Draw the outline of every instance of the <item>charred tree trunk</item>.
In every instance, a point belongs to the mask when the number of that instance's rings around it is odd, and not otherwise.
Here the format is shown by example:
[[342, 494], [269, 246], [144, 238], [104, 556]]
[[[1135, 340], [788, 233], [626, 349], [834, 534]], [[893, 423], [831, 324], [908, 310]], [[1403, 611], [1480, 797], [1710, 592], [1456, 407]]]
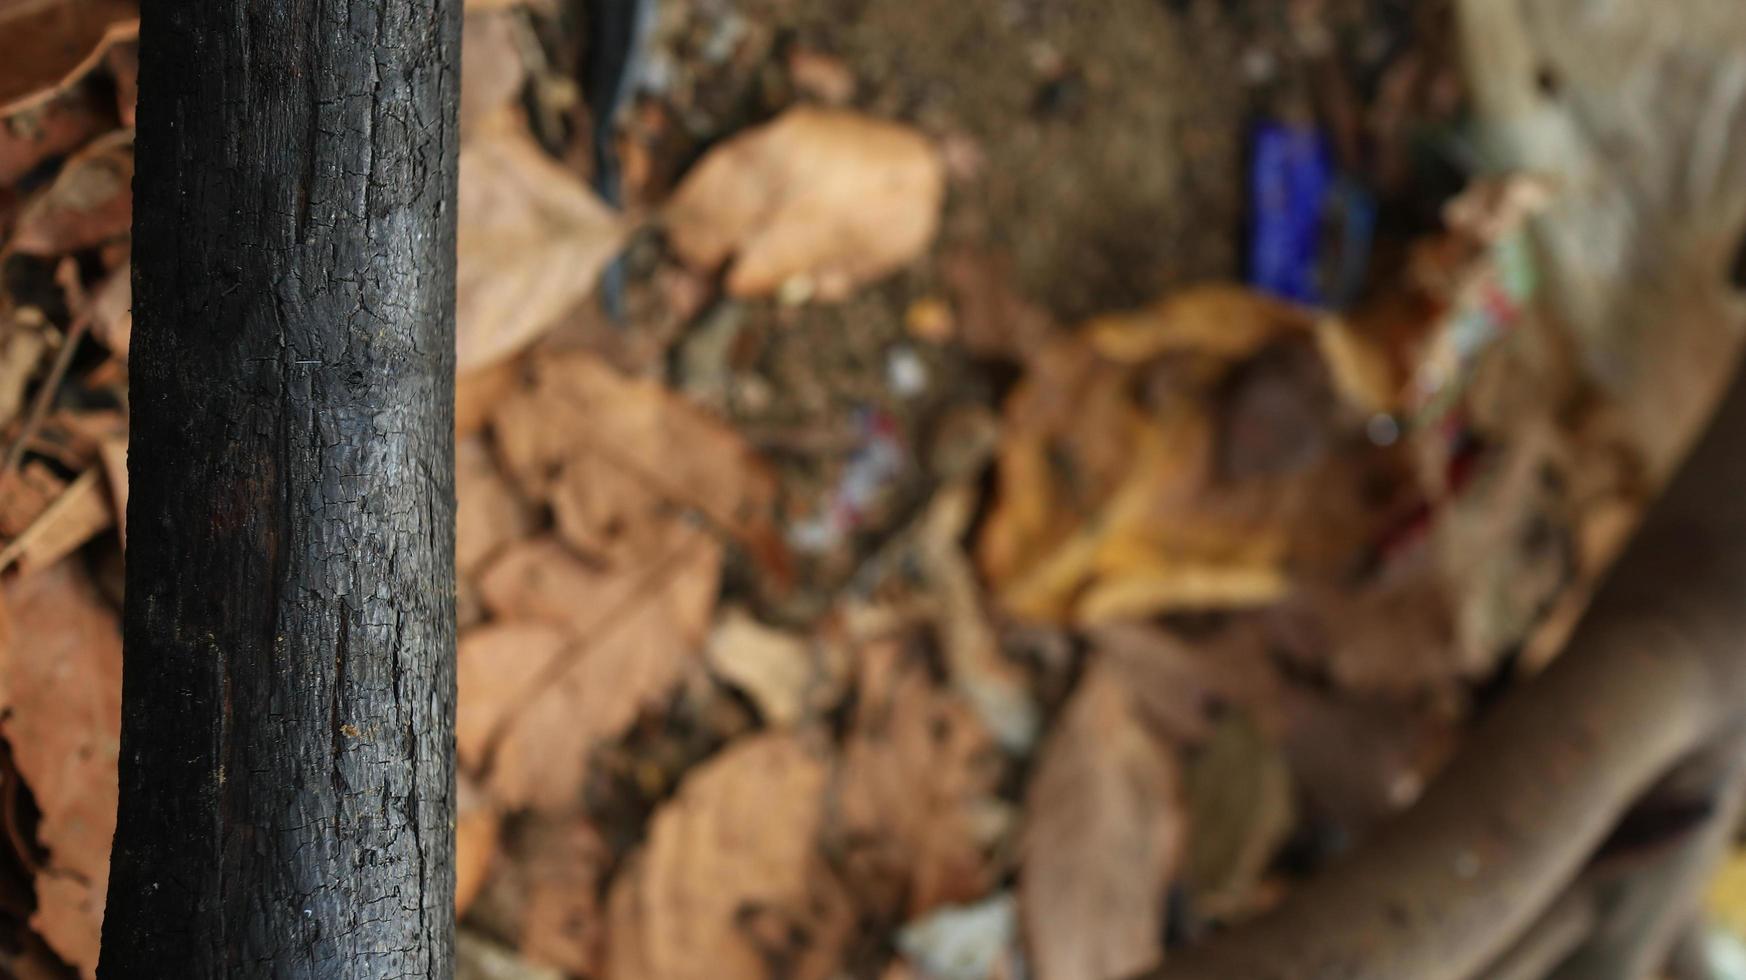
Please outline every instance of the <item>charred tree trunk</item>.
[[451, 975], [453, 806], [453, 306], [460, 0], [144, 0], [137, 140], [129, 528], [120, 804], [99, 973], [104, 978], [446, 978]]

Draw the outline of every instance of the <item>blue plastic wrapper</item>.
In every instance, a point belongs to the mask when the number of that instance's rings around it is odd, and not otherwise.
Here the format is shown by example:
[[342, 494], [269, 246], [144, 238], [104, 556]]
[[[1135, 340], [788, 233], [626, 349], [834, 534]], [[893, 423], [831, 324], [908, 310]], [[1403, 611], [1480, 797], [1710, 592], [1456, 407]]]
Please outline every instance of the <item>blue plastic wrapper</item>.
[[1324, 218], [1336, 176], [1328, 139], [1314, 127], [1269, 121], [1258, 124], [1254, 131], [1250, 179], [1251, 217], [1249, 256], [1249, 282], [1256, 288], [1286, 299], [1308, 304], [1322, 303], [1325, 297], [1320, 281]]

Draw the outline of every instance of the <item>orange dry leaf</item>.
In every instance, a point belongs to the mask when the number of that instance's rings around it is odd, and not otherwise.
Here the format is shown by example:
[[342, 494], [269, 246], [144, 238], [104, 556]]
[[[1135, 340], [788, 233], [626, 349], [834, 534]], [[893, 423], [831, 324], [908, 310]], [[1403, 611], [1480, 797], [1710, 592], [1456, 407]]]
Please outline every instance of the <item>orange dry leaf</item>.
[[841, 299], [855, 286], [887, 274], [924, 252], [936, 233], [944, 190], [944, 169], [937, 151], [925, 137], [907, 127], [846, 111], [793, 108], [771, 123], [744, 133], [711, 151], [684, 180], [663, 214], [674, 248], [688, 265], [714, 270], [732, 258], [725, 285], [733, 295], [768, 295], [794, 278], [806, 278], [818, 296]]
[[[1349, 412], [1329, 389], [1357, 402], [1320, 359], [1313, 322], [1296, 308], [1230, 288], [1206, 286], [1140, 313], [1096, 319], [1079, 336], [1052, 343], [1009, 399], [998, 467], [1000, 494], [979, 542], [978, 557], [984, 574], [1007, 609], [1025, 619], [1101, 623], [1173, 610], [1258, 606], [1283, 597], [1295, 579], [1344, 569], [1385, 518], [1370, 496], [1403, 466], [1393, 453], [1372, 448], [1356, 430], [1363, 414]], [[1273, 358], [1289, 364], [1308, 358], [1310, 369], [1261, 370]]]
[[742, 739], [688, 775], [677, 795], [653, 817], [647, 844], [615, 881], [610, 893], [606, 980], [821, 980], [839, 971], [852, 920], [845, 894], [817, 851], [828, 765], [796, 736], [765, 735]]
[[[735, 431], [653, 380], [626, 378], [595, 357], [581, 353], [553, 353], [531, 365], [532, 382], [504, 399], [493, 416], [500, 456], [525, 493], [552, 502], [568, 540], [590, 551], [612, 536], [613, 518], [625, 513], [623, 479], [642, 486], [645, 496], [696, 511], [742, 540], [768, 537], [776, 486], [770, 471]], [[574, 483], [592, 478], [612, 482], [596, 491]], [[605, 466], [619, 471], [620, 476], [599, 477]]]
[[964, 699], [933, 684], [925, 664], [907, 654], [902, 642], [881, 640], [860, 650], [861, 676], [851, 729], [833, 786], [827, 840], [856, 897], [883, 917], [907, 921], [941, 905], [971, 901], [987, 894], [1000, 870], [992, 855], [1010, 821], [1005, 807], [996, 797], [1002, 770], [1000, 750]]
[[1180, 778], [1175, 756], [1145, 729], [1121, 678], [1098, 661], [1092, 662], [1043, 749], [1027, 795], [1020, 897], [1028, 944], [1038, 980], [1119, 980], [1153, 967], [1161, 957], [1166, 890], [1176, 867], [1184, 823], [1178, 799]]
[[30, 924], [58, 953], [89, 976], [94, 975], [116, 809], [121, 687], [121, 639], [118, 619], [77, 564], [63, 563], [12, 583], [5, 594], [11, 620], [11, 643], [0, 643], [0, 697], [4, 698], [0, 733], [11, 746], [18, 771], [32, 791], [41, 815], [37, 836], [49, 857], [37, 875], [38, 907]]
[[18, 217], [10, 245], [18, 254], [59, 255], [97, 245], [128, 234], [132, 213], [133, 133], [124, 129], [93, 142], [66, 161], [53, 182], [25, 205]]
[[[484, 600], [494, 614], [505, 619], [540, 620], [566, 630], [572, 642], [508, 702], [522, 705], [490, 735], [486, 783], [503, 805], [565, 809], [580, 798], [589, 754], [599, 742], [621, 735], [644, 710], [657, 706], [696, 665], [718, 590], [721, 554], [719, 543], [698, 529], [672, 521], [662, 547], [631, 561], [602, 567], [585, 563], [552, 539], [535, 539], [514, 545], [486, 569], [479, 583]], [[475, 651], [478, 670], [490, 670], [497, 659]], [[504, 644], [498, 656], [516, 656], [510, 644]]]
[[457, 300], [456, 308], [457, 368], [463, 374], [503, 360], [535, 340], [592, 291], [599, 272], [616, 252], [626, 229], [620, 217], [598, 200], [575, 175], [551, 160], [514, 120], [499, 116], [481, 123], [462, 147], [459, 166]]

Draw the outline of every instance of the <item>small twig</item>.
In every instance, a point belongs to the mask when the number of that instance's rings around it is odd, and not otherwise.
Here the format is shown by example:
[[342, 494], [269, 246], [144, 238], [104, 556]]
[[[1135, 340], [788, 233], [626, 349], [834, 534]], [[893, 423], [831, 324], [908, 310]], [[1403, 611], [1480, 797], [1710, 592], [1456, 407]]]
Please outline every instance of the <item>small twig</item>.
[[70, 366], [73, 355], [88, 330], [90, 319], [89, 313], [81, 313], [71, 323], [54, 362], [35, 395], [30, 410], [17, 437], [8, 449], [4, 462], [0, 467], [0, 490], [4, 490], [17, 472], [27, 447], [43, 424], [62, 381]]

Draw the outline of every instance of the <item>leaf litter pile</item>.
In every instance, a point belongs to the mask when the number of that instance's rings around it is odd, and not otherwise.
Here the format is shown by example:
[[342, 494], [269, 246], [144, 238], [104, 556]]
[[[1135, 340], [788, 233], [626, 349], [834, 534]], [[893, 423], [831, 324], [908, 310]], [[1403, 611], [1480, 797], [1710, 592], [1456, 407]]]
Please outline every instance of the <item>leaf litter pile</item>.
[[[1417, 159], [1462, 125], [1462, 97], [1442, 24], [1380, 3], [1307, 4], [1290, 20], [1251, 19], [1214, 4], [1118, 0], [1090, 24], [1061, 1], [663, 0], [618, 134], [626, 204], [614, 209], [591, 190], [578, 6], [530, 1], [467, 4], [459, 232], [457, 423], [461, 976], [476, 978], [1115, 980], [1160, 963], [1170, 947], [1257, 913], [1411, 802], [1495, 695], [1548, 662], [1667, 465], [1585, 378], [1567, 333], [1532, 307], [1521, 225], [1558, 191], [1529, 176], [1477, 176]], [[63, 0], [0, 12], [0, 28], [51, 41], [0, 74], [0, 739], [0, 972], [28, 979], [92, 975], [114, 819], [121, 646], [117, 613], [125, 539], [129, 188], [137, 26], [130, 3]], [[1382, 216], [1347, 295], [1300, 303], [1240, 284], [1251, 121], [1315, 122]]]

